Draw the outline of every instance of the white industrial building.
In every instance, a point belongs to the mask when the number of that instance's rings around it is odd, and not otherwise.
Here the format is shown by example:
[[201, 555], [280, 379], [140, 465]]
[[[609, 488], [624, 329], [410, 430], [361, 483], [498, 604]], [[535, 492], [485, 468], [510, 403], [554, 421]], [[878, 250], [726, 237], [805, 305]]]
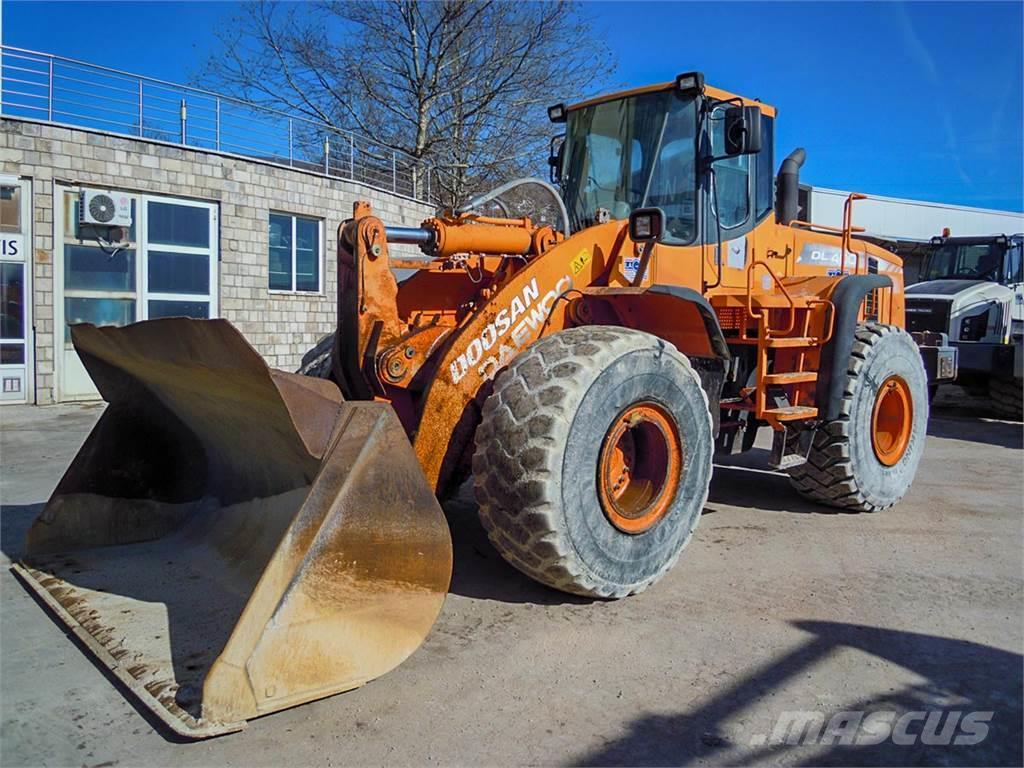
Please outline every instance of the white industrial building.
[[[1024, 213], [994, 210], [925, 201], [876, 196], [869, 194], [868, 199], [854, 201], [853, 224], [865, 228], [865, 235], [896, 252], [904, 258], [904, 266], [908, 283], [915, 283], [924, 247], [932, 237], [942, 235], [944, 230], [957, 237], [1002, 234], [1008, 235], [1024, 232]], [[801, 206], [800, 219], [838, 228], [842, 225], [844, 206], [851, 192], [825, 188], [802, 185], [800, 199]]]

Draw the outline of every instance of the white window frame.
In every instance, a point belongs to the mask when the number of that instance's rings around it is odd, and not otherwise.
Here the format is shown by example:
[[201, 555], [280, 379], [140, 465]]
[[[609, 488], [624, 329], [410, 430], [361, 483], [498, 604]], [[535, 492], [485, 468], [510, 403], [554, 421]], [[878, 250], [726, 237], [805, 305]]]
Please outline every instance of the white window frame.
[[[218, 205], [214, 203], [180, 199], [156, 195], [141, 195], [137, 207], [144, 209], [140, 216], [140, 225], [137, 232], [138, 242], [137, 253], [140, 257], [136, 266], [139, 271], [137, 278], [141, 287], [139, 294], [142, 306], [137, 312], [140, 320], [149, 319], [149, 300], [157, 301], [209, 302], [208, 319], [218, 318], [218, 297], [219, 293], [218, 274], [219, 257], [218, 238], [219, 223]], [[209, 211], [209, 246], [197, 247], [150, 243], [148, 229], [149, 225], [148, 206], [150, 202], [165, 203], [177, 206], [202, 208]], [[199, 294], [160, 292], [150, 292], [149, 287], [148, 255], [150, 250], [158, 252], [203, 255], [209, 255], [209, 288], [207, 294]]]
[[[321, 218], [271, 209], [267, 217], [268, 231], [267, 261], [268, 267], [267, 287], [270, 294], [308, 296], [324, 296], [324, 268], [325, 264], [324, 241], [324, 220]], [[270, 224], [269, 219], [271, 215], [290, 217], [291, 223], [291, 289], [271, 288], [269, 284], [270, 280], [269, 270], [270, 258], [269, 228]], [[297, 277], [296, 260], [297, 239], [296, 234], [296, 223], [299, 218], [317, 223], [318, 253], [318, 281], [316, 290], [304, 290], [296, 288]]]

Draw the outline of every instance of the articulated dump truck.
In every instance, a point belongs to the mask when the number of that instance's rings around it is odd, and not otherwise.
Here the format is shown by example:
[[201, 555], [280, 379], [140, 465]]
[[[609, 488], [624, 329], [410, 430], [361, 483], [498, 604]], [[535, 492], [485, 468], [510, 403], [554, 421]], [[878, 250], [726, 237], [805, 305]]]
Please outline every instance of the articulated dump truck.
[[[512, 183], [412, 228], [391, 227], [360, 202], [338, 232], [338, 318], [332, 346], [316, 376], [273, 371], [228, 321], [169, 318], [115, 328], [73, 325], [72, 342], [108, 406], [30, 531], [18, 575], [142, 704], [177, 733], [198, 739], [240, 729], [253, 717], [361, 686], [398, 665], [422, 643], [441, 610], [452, 568], [451, 539], [438, 499], [471, 476], [489, 541], [512, 566], [549, 587], [593, 598], [622, 598], [648, 588], [674, 565], [697, 525], [708, 491], [714, 454], [748, 450], [761, 427], [773, 434], [771, 461], [804, 497], [851, 512], [881, 511], [899, 502], [912, 481], [924, 447], [929, 383], [919, 348], [904, 328], [904, 289], [899, 258], [856, 237], [850, 198], [842, 229], [797, 220], [797, 189], [803, 150], [793, 152], [773, 177], [773, 107], [707, 86], [698, 72], [668, 83], [548, 110], [566, 132], [551, 159], [553, 183], [530, 179], [551, 194], [558, 225], [483, 213]], [[388, 253], [396, 243], [420, 246], [423, 257]], [[399, 285], [394, 269], [414, 269]]]

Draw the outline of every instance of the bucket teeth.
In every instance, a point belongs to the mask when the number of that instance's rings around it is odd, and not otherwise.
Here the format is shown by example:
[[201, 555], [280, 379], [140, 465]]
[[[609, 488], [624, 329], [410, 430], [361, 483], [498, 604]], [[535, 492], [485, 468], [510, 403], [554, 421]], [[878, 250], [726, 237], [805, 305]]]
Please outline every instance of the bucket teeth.
[[72, 327], [73, 344], [109, 405], [30, 530], [25, 560], [15, 571], [136, 697], [176, 732], [196, 739], [238, 729], [250, 718], [356, 687], [394, 668], [422, 643], [442, 607], [451, 572], [451, 542], [446, 522], [394, 411], [385, 403], [344, 401], [333, 383], [271, 370], [228, 322], [173, 318], [118, 328]]

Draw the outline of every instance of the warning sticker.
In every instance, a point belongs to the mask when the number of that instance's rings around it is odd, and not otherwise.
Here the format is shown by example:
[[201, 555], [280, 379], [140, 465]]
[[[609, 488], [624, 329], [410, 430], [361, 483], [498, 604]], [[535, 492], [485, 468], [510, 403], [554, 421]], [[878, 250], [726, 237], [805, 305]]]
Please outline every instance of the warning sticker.
[[591, 259], [591, 254], [589, 249], [584, 249], [571, 260], [570, 265], [571, 272], [574, 276], [580, 273]]

